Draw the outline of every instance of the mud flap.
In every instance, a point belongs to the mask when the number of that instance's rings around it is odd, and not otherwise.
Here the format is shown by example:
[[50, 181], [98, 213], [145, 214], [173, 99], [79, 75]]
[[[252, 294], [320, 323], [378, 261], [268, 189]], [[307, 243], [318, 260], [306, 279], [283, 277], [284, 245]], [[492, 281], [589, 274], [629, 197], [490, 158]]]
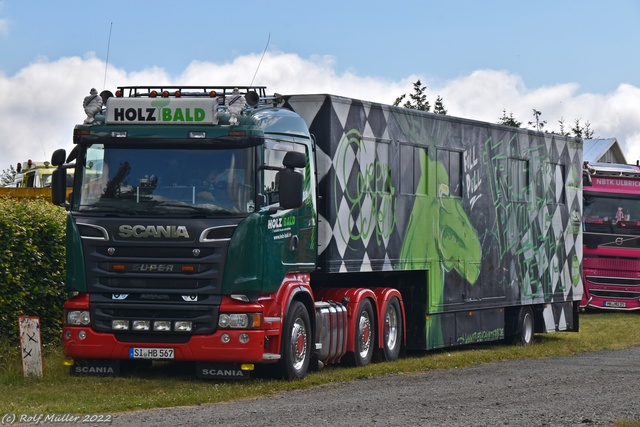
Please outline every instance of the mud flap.
[[85, 359], [80, 359], [78, 360], [74, 360], [74, 365], [70, 367], [70, 374], [73, 376], [87, 376], [110, 377], [118, 376], [120, 372], [120, 361], [116, 360]]
[[220, 364], [204, 362], [198, 362], [196, 365], [196, 374], [198, 378], [207, 379], [225, 379], [242, 380], [250, 378], [250, 371], [241, 369], [239, 364]]

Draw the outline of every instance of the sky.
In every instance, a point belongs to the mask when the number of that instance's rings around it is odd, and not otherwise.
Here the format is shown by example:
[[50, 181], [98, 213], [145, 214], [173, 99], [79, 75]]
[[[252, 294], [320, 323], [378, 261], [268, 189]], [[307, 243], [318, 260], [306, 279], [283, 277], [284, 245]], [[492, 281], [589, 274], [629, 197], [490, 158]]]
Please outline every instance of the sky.
[[538, 110], [545, 130], [559, 132], [561, 120], [567, 132], [575, 123], [588, 124], [595, 138], [617, 138], [629, 164], [640, 158], [640, 0], [540, 0], [533, 2], [506, 0], [433, 0], [358, 1], [250, 0], [224, 2], [217, 0], [147, 1], [139, 0], [95, 2], [84, 0], [0, 0], [0, 172], [19, 162], [49, 160], [55, 148], [71, 149], [73, 126], [86, 118], [81, 103], [91, 88], [115, 90], [118, 85], [266, 85], [268, 93], [327, 93], [391, 104], [399, 95], [413, 93], [413, 83], [420, 80], [432, 105], [440, 95], [449, 115], [497, 123], [506, 112], [528, 128]]

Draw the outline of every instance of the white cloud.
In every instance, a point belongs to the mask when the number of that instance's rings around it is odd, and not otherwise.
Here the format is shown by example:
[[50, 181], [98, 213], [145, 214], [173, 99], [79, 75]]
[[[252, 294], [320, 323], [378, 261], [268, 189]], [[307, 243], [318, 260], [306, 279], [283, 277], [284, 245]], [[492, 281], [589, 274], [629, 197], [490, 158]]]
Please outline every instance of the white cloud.
[[[400, 81], [389, 81], [373, 77], [359, 75], [352, 71], [338, 73], [332, 56], [316, 56], [306, 59], [293, 54], [269, 51], [264, 57], [253, 84], [267, 86], [267, 93], [327, 93], [391, 104], [400, 94], [413, 92], [413, 83], [419, 78], [427, 88], [427, 96], [432, 105], [439, 94], [451, 115], [497, 123], [504, 109], [525, 125], [533, 119], [532, 108], [542, 112], [541, 120], [547, 120], [546, 130], [559, 131], [558, 120], [563, 118], [567, 129], [578, 118], [583, 126], [588, 120], [597, 137], [617, 137], [630, 163], [640, 157], [640, 88], [622, 83], [614, 92], [606, 94], [580, 94], [578, 85], [569, 83], [530, 89], [518, 76], [505, 71], [479, 70], [469, 75], [435, 85], [423, 76], [410, 75]], [[47, 160], [56, 148], [72, 149], [72, 128], [85, 118], [81, 102], [92, 87], [102, 91], [105, 77], [105, 63], [91, 54], [84, 57], [61, 58], [53, 61], [42, 58], [11, 76], [0, 74], [0, 93], [4, 94], [0, 107], [0, 170], [30, 158], [37, 161]], [[228, 63], [192, 62], [180, 76], [172, 76], [160, 67], [129, 71], [110, 64], [107, 71], [106, 88], [112, 90], [118, 85], [173, 84], [190, 85], [250, 85], [260, 61], [260, 54], [239, 57]]]

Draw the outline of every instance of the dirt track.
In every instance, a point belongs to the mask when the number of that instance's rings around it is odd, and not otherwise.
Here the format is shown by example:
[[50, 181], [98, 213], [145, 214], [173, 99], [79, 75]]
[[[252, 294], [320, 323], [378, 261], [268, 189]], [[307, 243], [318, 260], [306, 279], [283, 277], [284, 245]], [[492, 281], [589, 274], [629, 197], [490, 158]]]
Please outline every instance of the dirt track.
[[475, 367], [433, 371], [423, 374], [397, 375], [318, 387], [309, 390], [281, 393], [273, 397], [217, 404], [115, 414], [112, 426], [310, 426], [559, 426], [611, 425], [615, 420], [640, 420], [640, 409], [638, 385], [640, 378], [640, 347], [628, 350], [598, 352], [575, 356], [532, 360], [528, 359], [493, 363]]

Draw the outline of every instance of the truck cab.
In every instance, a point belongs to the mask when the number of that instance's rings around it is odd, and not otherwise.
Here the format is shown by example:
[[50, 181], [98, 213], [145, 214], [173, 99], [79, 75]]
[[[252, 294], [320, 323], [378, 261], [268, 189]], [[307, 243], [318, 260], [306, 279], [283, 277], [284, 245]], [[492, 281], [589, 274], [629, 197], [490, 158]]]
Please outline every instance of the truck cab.
[[[76, 296], [65, 304], [64, 348], [68, 358], [90, 360], [110, 355], [115, 359], [164, 357], [177, 360], [208, 361], [213, 350], [224, 353], [223, 361], [277, 363], [280, 352], [280, 319], [291, 295], [300, 286], [297, 275], [315, 268], [315, 190], [310, 184], [314, 173], [312, 140], [304, 121], [288, 110], [258, 106], [259, 99], [267, 99], [249, 88], [218, 88], [177, 87], [158, 91], [145, 87], [121, 87], [116, 95], [104, 98], [106, 108], [74, 129], [74, 151], [58, 150], [51, 159], [58, 168], [54, 174], [53, 202], [68, 207], [67, 236], [72, 243], [67, 248], [67, 288]], [[63, 191], [68, 169], [74, 170], [73, 191], [66, 200]], [[247, 109], [239, 116], [234, 109], [236, 103], [246, 104], [245, 95], [259, 108]], [[217, 367], [201, 369], [207, 372], [224, 372]]]

